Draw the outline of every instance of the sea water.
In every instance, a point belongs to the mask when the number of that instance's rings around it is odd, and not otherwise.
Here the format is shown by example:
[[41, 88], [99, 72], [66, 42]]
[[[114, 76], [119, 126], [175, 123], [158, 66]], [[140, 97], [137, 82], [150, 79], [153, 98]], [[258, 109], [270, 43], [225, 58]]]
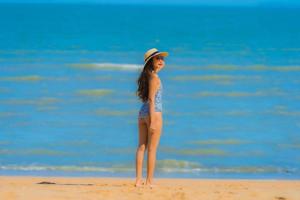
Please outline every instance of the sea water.
[[164, 124], [157, 154], [156, 177], [221, 178], [275, 178], [300, 179], [300, 8], [248, 7], [163, 6], [80, 4], [0, 4], [0, 175], [122, 176], [135, 177], [135, 153], [138, 141], [137, 117], [141, 104], [135, 93], [137, 88], [136, 81], [143, 65], [143, 57], [146, 50], [154, 47], [171, 55], [165, 59], [165, 68], [158, 73], [164, 86], [163, 99], [163, 112]]

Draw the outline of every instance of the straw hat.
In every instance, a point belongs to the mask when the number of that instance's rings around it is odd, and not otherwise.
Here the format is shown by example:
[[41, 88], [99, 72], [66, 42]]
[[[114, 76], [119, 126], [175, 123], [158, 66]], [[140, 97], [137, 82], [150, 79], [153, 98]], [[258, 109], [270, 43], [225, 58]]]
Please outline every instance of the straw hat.
[[148, 61], [153, 57], [157, 55], [161, 55], [165, 57], [169, 55], [168, 52], [161, 52], [156, 49], [157, 48], [151, 48], [153, 49], [149, 49], [144, 55], [144, 67]]

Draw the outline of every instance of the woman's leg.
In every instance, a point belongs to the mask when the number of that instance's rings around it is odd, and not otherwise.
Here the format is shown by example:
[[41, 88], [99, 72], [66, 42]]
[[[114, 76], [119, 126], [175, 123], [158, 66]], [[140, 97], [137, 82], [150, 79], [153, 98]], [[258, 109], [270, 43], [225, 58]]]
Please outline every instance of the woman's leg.
[[136, 153], [136, 181], [135, 186], [138, 186], [142, 184], [142, 169], [144, 156], [145, 150], [147, 147], [147, 142], [148, 138], [147, 137], [148, 133], [146, 121], [142, 119], [138, 119], [139, 140], [139, 142]]
[[[161, 134], [162, 126], [162, 116], [161, 112], [155, 112], [155, 117], [157, 121], [156, 122], [155, 129], [152, 133], [148, 128], [148, 154], [147, 171], [147, 175], [146, 184], [151, 186], [153, 183], [154, 169], [155, 171], [156, 155], [157, 149], [159, 142]], [[147, 122], [147, 126], [149, 129], [150, 124], [148, 118]]]

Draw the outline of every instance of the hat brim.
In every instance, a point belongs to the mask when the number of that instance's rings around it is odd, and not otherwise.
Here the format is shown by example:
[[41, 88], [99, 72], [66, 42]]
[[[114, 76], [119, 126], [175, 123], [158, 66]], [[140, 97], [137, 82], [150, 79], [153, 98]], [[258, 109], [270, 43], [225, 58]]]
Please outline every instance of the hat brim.
[[167, 52], [158, 52], [149, 57], [147, 59], [144, 63], [144, 67], [150, 59], [158, 55], [162, 55], [162, 56], [166, 57], [170, 54]]

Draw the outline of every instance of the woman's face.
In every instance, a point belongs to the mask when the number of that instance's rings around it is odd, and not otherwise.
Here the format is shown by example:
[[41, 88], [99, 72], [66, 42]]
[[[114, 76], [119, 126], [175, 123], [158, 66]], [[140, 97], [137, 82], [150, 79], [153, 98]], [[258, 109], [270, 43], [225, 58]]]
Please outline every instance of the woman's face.
[[164, 58], [163, 56], [159, 55], [155, 56], [153, 58], [153, 66], [155, 71], [157, 72], [161, 70], [164, 66], [165, 65]]

